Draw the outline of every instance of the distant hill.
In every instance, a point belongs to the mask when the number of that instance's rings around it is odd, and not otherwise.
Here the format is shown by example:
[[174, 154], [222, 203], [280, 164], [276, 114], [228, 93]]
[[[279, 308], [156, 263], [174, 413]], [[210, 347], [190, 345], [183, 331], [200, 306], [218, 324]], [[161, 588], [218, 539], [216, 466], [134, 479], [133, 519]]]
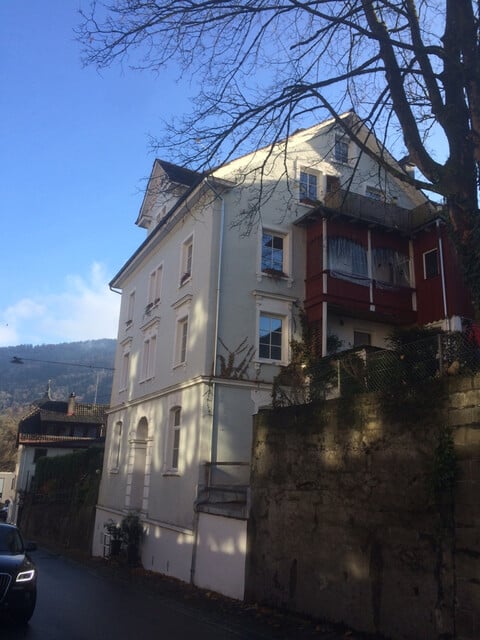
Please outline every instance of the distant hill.
[[80, 402], [109, 404], [111, 392], [116, 341], [112, 339], [102, 339], [40, 346], [24, 345], [0, 348], [0, 413], [10, 410], [17, 410], [29, 405], [33, 401], [43, 397], [50, 380], [51, 398], [57, 400], [66, 400], [72, 391]]

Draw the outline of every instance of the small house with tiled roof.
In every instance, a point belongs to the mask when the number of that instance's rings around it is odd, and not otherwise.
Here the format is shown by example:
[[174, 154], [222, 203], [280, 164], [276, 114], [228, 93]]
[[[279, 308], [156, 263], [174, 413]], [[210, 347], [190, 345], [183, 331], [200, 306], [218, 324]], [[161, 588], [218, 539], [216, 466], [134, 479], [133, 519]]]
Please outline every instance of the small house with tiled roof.
[[53, 400], [50, 393], [49, 384], [43, 398], [33, 403], [29, 412], [22, 417], [18, 424], [17, 439], [18, 452], [16, 474], [16, 493], [30, 491], [35, 473], [36, 463], [39, 457], [65, 455], [79, 449], [85, 449], [93, 446], [104, 447], [105, 440], [106, 416], [108, 405], [90, 404], [77, 402], [75, 394], [71, 393], [67, 401]]

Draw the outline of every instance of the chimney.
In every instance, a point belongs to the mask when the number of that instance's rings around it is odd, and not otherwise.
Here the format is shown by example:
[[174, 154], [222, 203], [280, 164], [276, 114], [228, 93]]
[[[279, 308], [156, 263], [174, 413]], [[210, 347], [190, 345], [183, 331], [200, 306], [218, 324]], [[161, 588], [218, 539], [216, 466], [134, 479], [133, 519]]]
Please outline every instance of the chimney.
[[69, 397], [68, 404], [67, 413], [68, 417], [74, 415], [75, 411], [75, 393], [72, 392]]

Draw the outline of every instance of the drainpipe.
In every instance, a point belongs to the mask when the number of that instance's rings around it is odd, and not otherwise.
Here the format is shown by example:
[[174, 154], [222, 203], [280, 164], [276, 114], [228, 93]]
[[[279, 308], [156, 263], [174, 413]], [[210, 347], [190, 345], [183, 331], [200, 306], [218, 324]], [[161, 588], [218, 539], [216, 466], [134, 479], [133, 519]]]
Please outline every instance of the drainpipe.
[[450, 320], [448, 317], [448, 312], [446, 292], [445, 270], [444, 266], [443, 245], [443, 241], [441, 236], [440, 225], [440, 221], [437, 219], [436, 224], [438, 241], [440, 262], [440, 269], [442, 288], [443, 305], [444, 313], [445, 320], [447, 321], [447, 329], [450, 330]]
[[[323, 217], [322, 224], [322, 264], [323, 268], [322, 281], [323, 296], [325, 297], [328, 292], [328, 280], [327, 269], [329, 268], [328, 261], [328, 230], [327, 219]], [[327, 356], [327, 332], [328, 310], [328, 304], [325, 299], [322, 303], [322, 357]]]
[[[216, 419], [216, 397], [217, 389], [215, 380], [217, 365], [218, 343], [220, 304], [220, 293], [222, 266], [225, 207], [224, 199], [209, 182], [208, 178], [205, 178], [205, 183], [211, 190], [221, 203], [219, 248], [217, 270], [216, 301], [214, 331], [213, 365], [212, 370], [212, 385], [213, 389], [212, 394], [212, 426], [211, 449], [211, 463], [217, 462], [217, 445], [218, 430]], [[193, 541], [192, 556], [190, 574], [190, 582], [193, 586], [195, 582], [196, 564], [198, 541], [199, 517], [199, 505], [203, 503], [197, 499], [194, 504]], [[210, 474], [205, 474], [205, 483], [209, 482]]]
[[213, 186], [209, 182], [207, 177], [206, 180], [207, 185], [221, 202], [220, 226], [220, 230], [217, 272], [216, 299], [215, 319], [214, 328], [213, 368], [212, 372], [213, 376], [213, 396], [212, 419], [211, 463], [217, 462], [217, 449], [218, 445], [217, 441], [218, 431], [215, 418], [216, 416], [216, 386], [215, 379], [217, 367], [218, 343], [219, 326], [220, 304], [220, 294], [222, 270], [223, 245], [224, 237], [225, 205], [224, 199]]
[[372, 253], [372, 246], [371, 231], [372, 230], [368, 229], [367, 234], [367, 269], [369, 281], [369, 295], [370, 311], [375, 311], [375, 306], [373, 294], [374, 294], [373, 287], [373, 276]]

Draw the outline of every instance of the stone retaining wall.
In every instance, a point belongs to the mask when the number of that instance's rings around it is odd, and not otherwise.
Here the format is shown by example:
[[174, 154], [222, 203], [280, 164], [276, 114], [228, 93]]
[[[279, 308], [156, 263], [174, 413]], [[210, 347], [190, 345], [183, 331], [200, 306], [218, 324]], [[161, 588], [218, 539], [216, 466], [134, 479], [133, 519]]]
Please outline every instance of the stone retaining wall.
[[[247, 599], [303, 613], [395, 639], [424, 640], [443, 638], [480, 639], [480, 377], [450, 380], [446, 395], [434, 385], [426, 390], [418, 412], [401, 406], [399, 412], [386, 411], [376, 395], [362, 396], [353, 399], [260, 413], [255, 423], [254, 435], [246, 585]], [[447, 427], [451, 427], [459, 473], [454, 493], [453, 512], [448, 498], [440, 502], [434, 491], [435, 458], [439, 435]]]

